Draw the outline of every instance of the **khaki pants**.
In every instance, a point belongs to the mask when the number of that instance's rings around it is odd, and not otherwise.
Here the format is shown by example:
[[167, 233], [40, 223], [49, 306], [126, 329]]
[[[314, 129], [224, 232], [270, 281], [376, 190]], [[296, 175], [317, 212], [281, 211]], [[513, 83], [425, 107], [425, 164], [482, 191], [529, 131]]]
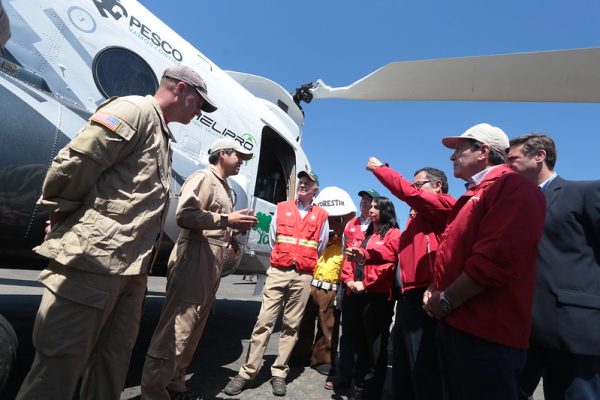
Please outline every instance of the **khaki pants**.
[[185, 375], [188, 367], [191, 362], [205, 327], [221, 278], [223, 247], [212, 245], [202, 241], [183, 239], [179, 239], [170, 256], [168, 273], [166, 297], [158, 324], [155, 329], [147, 354], [142, 375], [141, 391], [143, 400], [170, 400], [168, 389], [179, 392], [186, 392]]
[[290, 371], [287, 363], [298, 337], [298, 331], [306, 304], [310, 295], [309, 286], [313, 276], [308, 273], [300, 273], [294, 269], [282, 269], [270, 267], [267, 272], [267, 277], [263, 291], [262, 305], [250, 341], [245, 363], [238, 372], [244, 379], [253, 379], [256, 375], [280, 311], [283, 307], [283, 318], [277, 358], [271, 368], [272, 376], [285, 378]]
[[80, 396], [81, 400], [94, 399], [118, 399], [124, 386], [132, 349], [136, 341], [147, 282], [147, 275], [124, 276], [95, 274], [74, 269], [51, 261], [49, 267], [40, 274], [39, 280], [46, 286], [34, 325], [33, 338], [36, 354], [33, 364], [21, 387], [16, 399], [72, 399], [79, 379], [83, 375]]

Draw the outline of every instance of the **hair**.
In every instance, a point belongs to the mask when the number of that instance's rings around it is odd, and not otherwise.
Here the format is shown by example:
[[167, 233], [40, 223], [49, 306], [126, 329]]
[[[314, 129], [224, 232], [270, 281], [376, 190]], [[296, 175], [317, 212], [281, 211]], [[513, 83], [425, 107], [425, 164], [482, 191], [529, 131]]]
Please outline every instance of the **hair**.
[[159, 84], [160, 87], [174, 87], [179, 81], [170, 77], [162, 77]]
[[[395, 210], [394, 206], [391, 200], [383, 196], [378, 196], [373, 199], [380, 213], [380, 226], [379, 233], [381, 237], [384, 237], [388, 230], [392, 228], [392, 227], [399, 228], [397, 221]], [[371, 221], [366, 231], [366, 235], [374, 234], [374, 227]]]
[[[500, 165], [506, 163], [506, 152], [501, 152], [494, 148], [488, 145], [490, 149], [488, 160], [490, 164], [495, 165]], [[468, 139], [471, 144], [470, 148], [474, 151], [481, 149], [481, 147], [485, 144], [474, 139]]]
[[523, 151], [524, 155], [531, 157], [540, 150], [544, 150], [546, 154], [545, 162], [548, 168], [553, 172], [557, 157], [556, 147], [554, 141], [550, 136], [543, 134], [526, 134], [513, 139], [510, 142], [510, 147], [521, 145], [523, 145]]
[[[219, 159], [221, 150], [218, 150], [211, 153], [208, 160], [210, 164], [215, 165], [216, 165]], [[232, 154], [235, 150], [231, 148], [227, 148], [229, 149], [223, 149], [226, 155], [228, 155]]]
[[171, 89], [175, 88], [178, 83], [182, 82], [186, 84], [186, 92], [195, 91], [194, 87], [186, 82], [169, 77], [162, 77], [160, 81], [159, 86], [164, 88]]
[[442, 193], [448, 193], [448, 183], [446, 174], [442, 171], [436, 168], [430, 167], [423, 167], [415, 172], [414, 175], [415, 176], [421, 172], [425, 172], [428, 180], [433, 182], [440, 181], [442, 184]]

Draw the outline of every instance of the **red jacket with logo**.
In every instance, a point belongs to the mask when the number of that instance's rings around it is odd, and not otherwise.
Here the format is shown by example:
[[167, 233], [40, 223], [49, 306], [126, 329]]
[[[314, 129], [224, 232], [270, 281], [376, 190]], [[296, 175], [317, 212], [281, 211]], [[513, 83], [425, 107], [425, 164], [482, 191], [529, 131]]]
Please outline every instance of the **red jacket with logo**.
[[[361, 228], [361, 217], [357, 216], [350, 220], [346, 225], [343, 235], [343, 241], [344, 247], [351, 247], [355, 240], [358, 235], [363, 235]], [[352, 268], [352, 262], [348, 261], [344, 255], [342, 266], [342, 270], [345, 268]], [[346, 264], [350, 264], [347, 267]]]
[[[391, 297], [392, 286], [394, 274], [394, 268], [397, 262], [397, 251], [400, 239], [400, 230], [397, 228], [392, 228], [388, 230], [383, 238], [378, 233], [374, 233], [369, 239], [365, 248], [361, 249], [367, 260], [364, 266], [364, 277], [362, 281], [367, 292], [381, 292], [386, 293]], [[355, 262], [345, 262], [342, 267], [341, 280], [347, 284], [352, 281], [356, 281], [355, 276]], [[346, 243], [346, 247], [360, 247], [365, 237], [365, 232], [361, 232], [359, 227], [359, 232], [351, 243]]]
[[399, 173], [386, 166], [382, 166], [373, 170], [374, 174], [385, 187], [389, 189], [391, 193], [409, 205], [417, 214], [413, 217], [409, 217], [405, 229], [402, 233], [399, 246], [399, 262], [402, 280], [402, 292], [417, 288], [427, 287], [433, 282], [433, 266], [440, 237], [446, 226], [447, 220], [456, 201], [452, 196], [442, 193], [438, 194], [426, 192], [414, 186]]
[[310, 273], [312, 274], [318, 259], [318, 254], [317, 250], [322, 226], [328, 216], [327, 211], [316, 205], [312, 205], [305, 217], [301, 217], [295, 200], [281, 202], [277, 205], [276, 228], [276, 240], [270, 256], [270, 264], [279, 268], [295, 268], [299, 271]]
[[434, 267], [434, 286], [436, 290], [445, 290], [463, 272], [486, 289], [460, 306], [444, 319], [446, 323], [457, 329], [489, 341], [518, 348], [528, 348], [530, 334], [532, 303], [536, 272], [537, 245], [543, 231], [545, 212], [545, 199], [538, 187], [526, 178], [510, 170], [509, 166], [503, 165], [491, 170], [480, 184], [470, 189], [458, 199], [440, 241]]

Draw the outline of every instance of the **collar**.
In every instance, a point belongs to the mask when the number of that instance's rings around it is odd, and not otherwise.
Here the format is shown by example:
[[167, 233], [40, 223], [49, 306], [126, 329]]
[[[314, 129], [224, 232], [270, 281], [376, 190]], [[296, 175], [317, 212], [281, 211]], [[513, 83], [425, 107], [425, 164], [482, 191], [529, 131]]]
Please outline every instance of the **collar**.
[[557, 173], [555, 172], [554, 172], [551, 177], [550, 177], [546, 180], [540, 184], [538, 185], [541, 191], [542, 189], [543, 193], [548, 187], [553, 180], [557, 177]]
[[465, 184], [466, 189], [468, 190], [479, 185], [485, 178], [489, 172], [498, 167], [500, 165], [493, 165], [495, 166], [490, 166], [479, 172], [473, 175]]
[[301, 202], [297, 199], [296, 198], [296, 202], [298, 209], [298, 210], [303, 211], [309, 211], [312, 207], [314, 204], [315, 203], [311, 203], [306, 207], [304, 207]]
[[221, 181], [229, 187], [229, 183], [228, 183], [227, 179], [222, 178], [219, 174], [217, 168], [213, 164], [209, 164], [208, 167], [209, 170]]
[[171, 131], [168, 127], [167, 122], [164, 116], [161, 108], [157, 101], [153, 96], [147, 94], [146, 98], [149, 98], [154, 108], [159, 115], [161, 122], [162, 127], [164, 132], [166, 132], [170, 140], [175, 144], [176, 140]]

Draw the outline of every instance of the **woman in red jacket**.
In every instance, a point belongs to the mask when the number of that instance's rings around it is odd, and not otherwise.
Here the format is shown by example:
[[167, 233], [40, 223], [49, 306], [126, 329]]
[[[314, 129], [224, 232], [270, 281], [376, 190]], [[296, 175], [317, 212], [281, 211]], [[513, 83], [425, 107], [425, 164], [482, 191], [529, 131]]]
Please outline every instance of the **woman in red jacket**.
[[343, 303], [342, 317], [351, 313], [353, 322], [354, 348], [356, 359], [354, 374], [354, 399], [380, 399], [387, 369], [387, 346], [393, 309], [391, 294], [394, 270], [397, 259], [400, 234], [393, 204], [390, 200], [384, 197], [376, 197], [372, 202], [369, 214], [371, 222], [364, 234], [357, 235], [353, 243], [347, 243], [346, 256], [350, 263], [345, 263], [342, 272], [342, 279], [348, 287], [349, 292]]

